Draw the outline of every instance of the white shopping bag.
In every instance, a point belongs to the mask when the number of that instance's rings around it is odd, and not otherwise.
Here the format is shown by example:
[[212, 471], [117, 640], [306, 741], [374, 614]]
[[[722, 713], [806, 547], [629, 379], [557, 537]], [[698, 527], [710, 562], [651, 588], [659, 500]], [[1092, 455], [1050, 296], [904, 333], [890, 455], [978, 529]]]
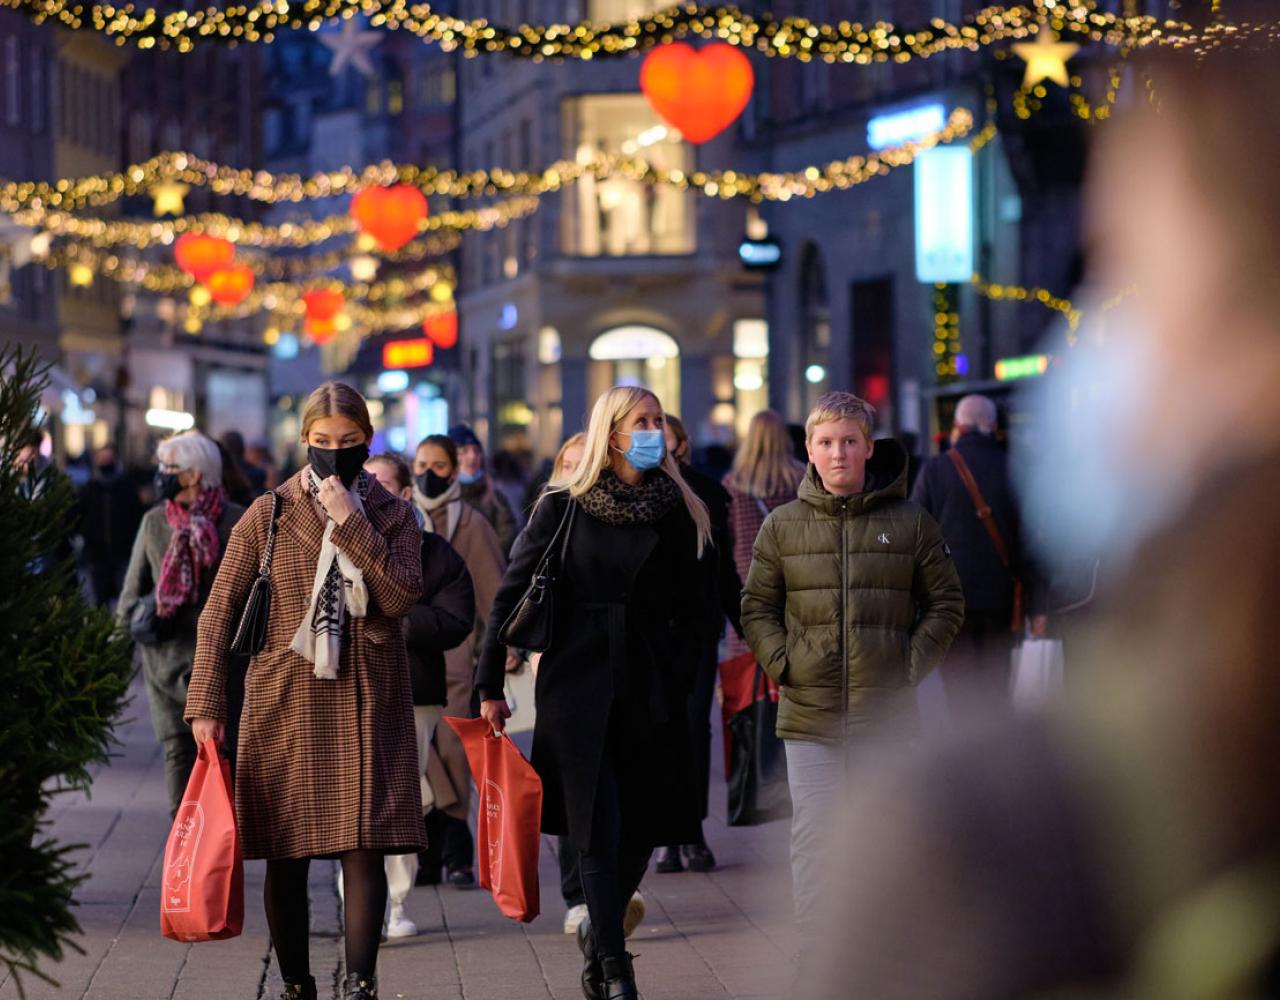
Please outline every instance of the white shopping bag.
[[1028, 638], [1012, 652], [1011, 699], [1016, 709], [1033, 709], [1047, 702], [1061, 689], [1063, 681], [1063, 645], [1061, 640]]
[[506, 722], [506, 732], [515, 734], [534, 730], [536, 716], [535, 709], [535, 673], [529, 664], [523, 664], [517, 671], [506, 673], [505, 688], [506, 702], [512, 714]]

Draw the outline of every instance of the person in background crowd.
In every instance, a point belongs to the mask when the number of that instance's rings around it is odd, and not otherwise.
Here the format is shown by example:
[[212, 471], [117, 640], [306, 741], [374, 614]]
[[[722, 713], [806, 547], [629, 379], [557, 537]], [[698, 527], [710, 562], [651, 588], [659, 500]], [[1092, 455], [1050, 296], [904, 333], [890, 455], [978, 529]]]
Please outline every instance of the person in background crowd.
[[[951, 695], [967, 686], [978, 687], [991, 696], [1001, 696], [1007, 688], [1012, 643], [1021, 630], [1022, 609], [1015, 610], [1015, 576], [1024, 576], [1018, 508], [1009, 482], [1007, 449], [996, 438], [998, 419], [996, 404], [982, 395], [969, 395], [960, 400], [955, 412], [950, 452], [932, 457], [925, 464], [910, 497], [936, 520], [949, 547], [965, 593], [965, 619], [949, 655], [943, 675]], [[1010, 561], [1007, 566], [965, 483], [954, 456], [958, 456], [975, 482]]]
[[223, 463], [223, 488], [229, 499], [243, 507], [247, 507], [262, 491], [255, 491], [246, 477], [242, 466], [236, 462], [232, 454], [222, 442], [218, 440], [217, 444]]
[[77, 520], [84, 545], [83, 554], [96, 602], [99, 606], [108, 606], [119, 593], [132, 548], [144, 511], [136, 491], [121, 468], [114, 447], [108, 446], [100, 449], [94, 455], [92, 477], [80, 491], [77, 508]]
[[[477, 649], [507, 562], [496, 532], [480, 512], [462, 500], [457, 446], [452, 438], [435, 434], [420, 441], [415, 454], [413, 502], [424, 516], [425, 529], [446, 539], [462, 558], [473, 580], [476, 612], [473, 635], [445, 654], [448, 694], [445, 716], [473, 718], [472, 691]], [[474, 840], [467, 820], [471, 798], [471, 777], [463, 746], [451, 728], [438, 726], [435, 736], [436, 754], [428, 763], [428, 772], [434, 795], [435, 808], [428, 816], [428, 851], [421, 859], [418, 884], [438, 884], [442, 864], [448, 883], [461, 890], [475, 885]]]
[[258, 440], [247, 446], [245, 454], [246, 461], [263, 470], [265, 489], [274, 489], [281, 483], [281, 473], [274, 460], [269, 442], [265, 440]]
[[29, 476], [33, 476], [48, 465], [48, 460], [41, 454], [44, 438], [44, 431], [33, 428], [27, 431], [23, 442], [16, 456], [15, 463], [19, 471]]
[[[401, 618], [410, 612], [422, 593], [422, 533], [411, 508], [363, 470], [373, 432], [364, 398], [348, 385], [329, 381], [313, 391], [302, 412], [302, 439], [308, 449], [308, 464], [277, 491], [280, 507], [271, 571], [273, 586], [264, 647], [252, 658], [241, 727], [235, 813], [245, 859], [267, 859], [263, 904], [288, 1000], [318, 996], [310, 970], [308, 871], [311, 857], [337, 857], [343, 871], [346, 967], [343, 1000], [377, 1000], [376, 962], [387, 899], [384, 855], [417, 852], [425, 847], [411, 689]], [[197, 741], [224, 739], [227, 653], [258, 571], [272, 519], [272, 498], [260, 497], [235, 527], [199, 624], [195, 662], [184, 713]]]
[[117, 609], [117, 619], [127, 628], [144, 600], [155, 623], [148, 641], [137, 641], [153, 728], [164, 749], [166, 783], [171, 815], [177, 814], [196, 756], [196, 745], [183, 718], [195, 653], [198, 618], [208, 598], [232, 529], [245, 509], [229, 501], [222, 484], [223, 458], [215, 441], [193, 429], [162, 441], [157, 448], [156, 494], [159, 502], [144, 515], [134, 543]]
[[811, 464], [797, 499], [770, 512], [757, 536], [743, 598], [742, 621], [757, 661], [781, 688], [777, 733], [785, 741], [788, 777], [793, 807], [792, 864], [796, 912], [806, 946], [822, 932], [818, 903], [828, 872], [829, 829], [850, 764], [873, 736], [912, 737], [916, 707], [914, 687], [928, 671], [939, 665], [963, 619], [963, 597], [956, 571], [937, 525], [922, 509], [906, 500], [906, 456], [894, 439], [872, 442], [873, 407], [848, 392], [822, 394], [805, 423]]
[[[690, 736], [701, 803], [701, 820], [708, 816], [712, 734], [710, 716], [714, 698], [719, 658], [719, 644], [724, 632], [724, 617], [728, 618], [736, 635], [741, 636], [741, 579], [734, 564], [729, 533], [729, 495], [718, 482], [689, 467], [690, 443], [682, 421], [667, 413], [665, 421], [665, 439], [667, 450], [675, 459], [685, 480], [706, 506], [711, 524], [712, 549], [703, 558], [715, 561], [715, 571], [703, 575], [710, 588], [705, 603], [708, 608], [720, 608], [724, 614], [707, 616], [698, 669], [689, 705]], [[664, 846], [659, 853], [655, 868], [658, 873], [682, 872], [686, 861], [691, 872], [709, 872], [715, 868], [715, 857], [700, 831], [697, 840], [686, 844]]]
[[698, 666], [706, 618], [719, 612], [705, 606], [702, 555], [711, 542], [708, 513], [664, 447], [664, 413], [656, 396], [642, 388], [616, 387], [601, 395], [592, 410], [582, 462], [568, 482], [554, 485], [535, 509], [523, 542], [495, 600], [476, 680], [483, 718], [500, 731], [510, 713], [503, 695], [507, 653], [496, 634], [519, 600], [571, 502], [578, 505], [555, 595], [553, 641], [540, 660], [532, 763], [543, 781], [543, 831], [567, 837], [578, 851], [589, 916], [577, 929], [584, 956], [583, 994], [603, 1000], [634, 1000], [637, 996], [632, 957], [625, 950], [624, 914], [656, 843], [693, 843], [699, 823], [688, 735], [687, 701]]
[[248, 460], [243, 436], [238, 431], [230, 430], [223, 433], [219, 439], [220, 443], [229, 453], [252, 492], [254, 498], [267, 490], [266, 479], [266, 471]]
[[457, 476], [461, 492], [461, 499], [480, 512], [496, 531], [504, 558], [508, 556], [518, 530], [516, 517], [505, 494], [495, 489], [485, 470], [485, 456], [482, 445], [473, 430], [467, 424], [456, 424], [448, 430], [448, 437], [456, 444], [458, 469]]
[[[1022, 512], [1030, 525], [1051, 517], [1057, 556], [1069, 560], [1098, 530], [1096, 510], [1106, 511], [1128, 561], [1121, 571], [1111, 564], [1098, 601], [1098, 630], [1072, 658], [1072, 681], [1051, 709], [979, 721], [913, 759], [856, 804], [839, 835], [846, 863], [832, 873], [832, 929], [811, 999], [858, 994], [880, 1000], [965, 1000], [1002, 997], [1259, 998], [1280, 996], [1280, 897], [1273, 876], [1280, 850], [1280, 686], [1276, 685], [1275, 622], [1280, 599], [1280, 524], [1274, 514], [1280, 483], [1280, 347], [1273, 310], [1280, 273], [1280, 118], [1258, 111], [1280, 93], [1280, 64], [1263, 39], [1203, 50], [1160, 48], [1134, 66], [1159, 102], [1136, 101], [1098, 136], [1084, 203], [1096, 300], [1134, 288], [1116, 311], [1089, 310], [1081, 330], [1081, 368], [1055, 369], [1038, 386], [1037, 427], [1048, 439], [1032, 481], [1044, 476], [1041, 503]], [[1274, 17], [1274, 3], [1233, 3], [1231, 19], [1246, 24]], [[1058, 518], [1061, 492], [1085, 505], [1069, 524]], [[1073, 387], [1115, 386], [1080, 406]]]
[[[408, 652], [423, 810], [429, 815], [434, 806], [434, 794], [426, 775], [435, 731], [447, 699], [446, 652], [463, 643], [473, 631], [476, 614], [472, 581], [462, 558], [440, 534], [424, 531], [422, 539], [423, 595], [407, 614], [405, 635]], [[419, 929], [405, 913], [405, 902], [419, 872], [419, 856], [412, 854], [388, 855], [385, 862], [390, 905], [385, 932], [388, 939], [415, 936]], [[384, 453], [372, 457], [365, 463], [365, 470], [375, 476], [384, 489], [403, 500], [412, 500], [413, 477], [409, 464], [398, 454]], [[438, 877], [440, 863], [438, 849], [435, 864]]]
[[522, 504], [527, 485], [524, 470], [520, 458], [511, 451], [504, 449], [497, 452], [493, 457], [491, 475], [491, 483], [494, 490], [505, 502], [515, 521], [515, 529], [518, 534], [526, 520]]

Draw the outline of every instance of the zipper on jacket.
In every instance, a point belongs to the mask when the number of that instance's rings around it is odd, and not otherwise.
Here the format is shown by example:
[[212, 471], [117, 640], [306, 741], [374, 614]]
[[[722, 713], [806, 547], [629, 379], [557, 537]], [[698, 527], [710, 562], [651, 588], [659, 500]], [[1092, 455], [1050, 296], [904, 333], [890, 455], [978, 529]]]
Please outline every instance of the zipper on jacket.
[[841, 636], [840, 644], [841, 656], [842, 691], [841, 732], [842, 742], [848, 738], [849, 696], [850, 692], [848, 646], [848, 621], [849, 617], [848, 596], [849, 591], [847, 530], [848, 526], [848, 500], [844, 499], [841, 503]]

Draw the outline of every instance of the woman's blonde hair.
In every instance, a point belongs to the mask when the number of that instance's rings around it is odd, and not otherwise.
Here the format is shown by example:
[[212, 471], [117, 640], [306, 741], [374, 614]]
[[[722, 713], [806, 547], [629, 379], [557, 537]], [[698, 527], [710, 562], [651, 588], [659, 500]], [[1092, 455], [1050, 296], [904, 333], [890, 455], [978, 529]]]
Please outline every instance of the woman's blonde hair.
[[758, 412], [751, 418], [746, 437], [738, 451], [727, 479], [730, 486], [747, 495], [763, 499], [796, 492], [807, 468], [795, 458], [793, 442], [783, 418], [775, 411], [766, 409]]
[[[580, 498], [595, 486], [604, 470], [611, 465], [609, 439], [628, 414], [645, 399], [652, 399], [661, 409], [661, 402], [654, 393], [641, 387], [615, 386], [601, 395], [594, 404], [585, 437], [583, 461], [567, 480], [554, 484], [548, 492], [567, 491], [573, 498]], [[710, 523], [707, 508], [684, 480], [674, 457], [666, 453], [660, 467], [678, 486], [686, 508], [697, 529], [697, 555], [701, 556], [710, 538]]]
[[313, 424], [320, 419], [335, 416], [342, 416], [354, 422], [368, 438], [372, 439], [374, 433], [366, 402], [361, 394], [351, 386], [341, 382], [329, 381], [316, 388], [309, 397], [303, 409], [301, 434], [304, 442]]
[[550, 478], [550, 482], [559, 483], [564, 477], [564, 464], [565, 456], [572, 447], [585, 445], [586, 434], [580, 431], [574, 434], [563, 443], [555, 457]]

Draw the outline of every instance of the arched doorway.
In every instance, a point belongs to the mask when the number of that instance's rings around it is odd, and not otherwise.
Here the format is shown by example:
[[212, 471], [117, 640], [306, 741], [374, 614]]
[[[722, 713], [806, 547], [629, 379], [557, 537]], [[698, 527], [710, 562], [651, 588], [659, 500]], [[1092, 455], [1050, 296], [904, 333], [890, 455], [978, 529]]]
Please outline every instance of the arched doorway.
[[588, 377], [589, 406], [602, 393], [614, 385], [644, 386], [654, 392], [665, 407], [677, 413], [680, 407], [680, 353], [678, 344], [670, 335], [656, 328], [639, 325], [627, 325], [603, 332], [592, 341], [588, 353], [590, 361]]
[[799, 299], [802, 350], [799, 369], [801, 392], [805, 411], [811, 409], [818, 397], [830, 388], [830, 351], [831, 337], [829, 297], [824, 263], [821, 252], [813, 243], [805, 247], [801, 258]]

